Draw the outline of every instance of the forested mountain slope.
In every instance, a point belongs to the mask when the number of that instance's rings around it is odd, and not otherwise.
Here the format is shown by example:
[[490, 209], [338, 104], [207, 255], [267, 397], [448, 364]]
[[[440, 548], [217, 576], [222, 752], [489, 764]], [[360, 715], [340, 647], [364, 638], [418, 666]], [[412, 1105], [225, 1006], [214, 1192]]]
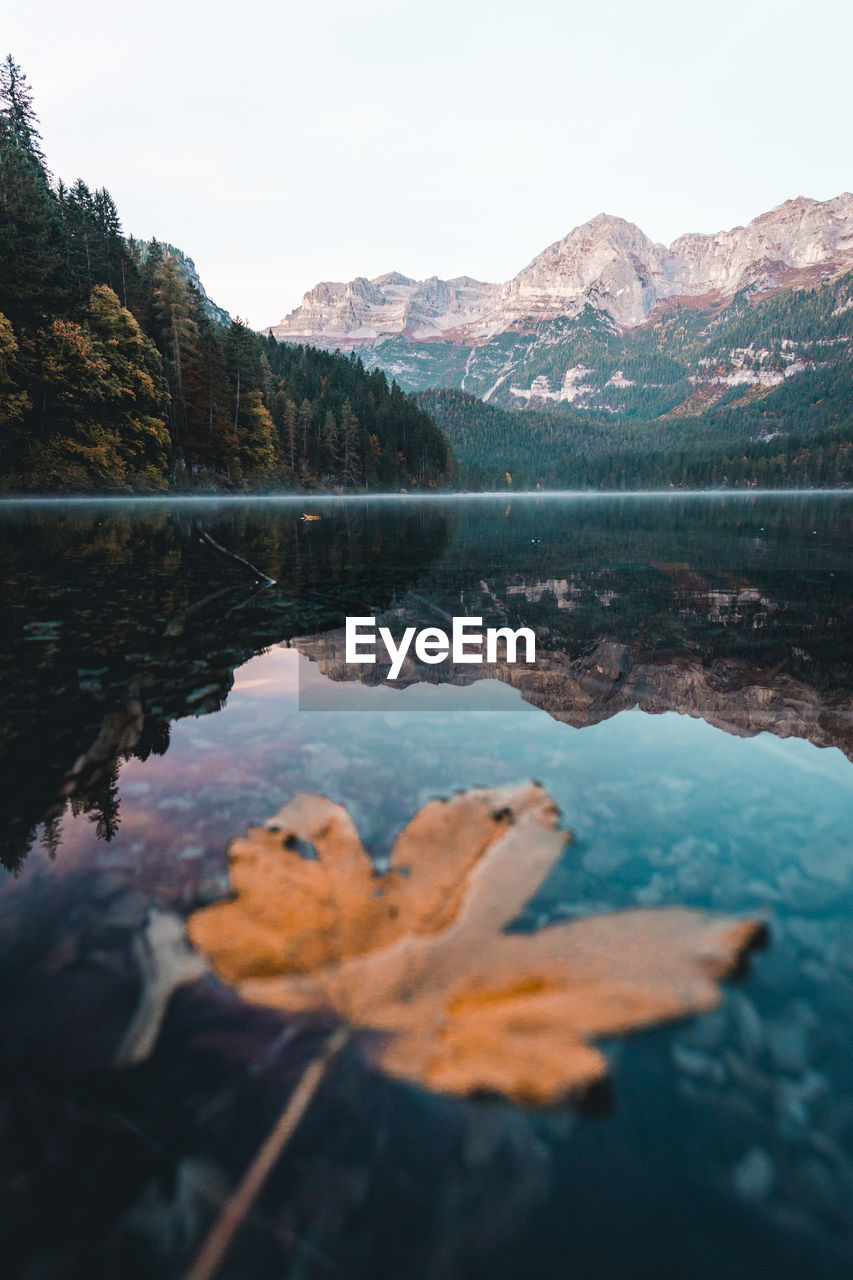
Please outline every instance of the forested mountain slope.
[[425, 391], [417, 399], [448, 435], [456, 461], [456, 484], [468, 488], [543, 487], [633, 489], [665, 487], [832, 487], [853, 485], [853, 383], [849, 368], [839, 365], [814, 369], [796, 382], [784, 382], [763, 397], [720, 403], [693, 415], [668, 415], [651, 421], [618, 421], [611, 416], [568, 409], [510, 411], [454, 390]]
[[797, 197], [728, 232], [684, 235], [668, 246], [653, 243], [635, 224], [603, 213], [569, 232], [505, 284], [487, 284], [468, 277], [415, 281], [395, 272], [370, 280], [319, 283], [271, 332], [279, 338], [360, 352], [368, 365], [382, 368], [408, 391], [453, 387], [512, 409], [562, 404], [624, 417], [651, 418], [680, 407], [690, 412], [722, 397], [730, 387], [766, 389], [838, 354], [828, 348], [850, 344], [853, 253], [853, 193], [822, 201]]
[[0, 491], [162, 490], [172, 485], [208, 489], [410, 486], [435, 484], [449, 474], [448, 444], [429, 418], [379, 372], [367, 373], [359, 359], [302, 348], [285, 348], [232, 319], [205, 295], [192, 260], [174, 246], [125, 238], [113, 199], [106, 190], [54, 182], [46, 164], [29, 84], [11, 56], [0, 73]]

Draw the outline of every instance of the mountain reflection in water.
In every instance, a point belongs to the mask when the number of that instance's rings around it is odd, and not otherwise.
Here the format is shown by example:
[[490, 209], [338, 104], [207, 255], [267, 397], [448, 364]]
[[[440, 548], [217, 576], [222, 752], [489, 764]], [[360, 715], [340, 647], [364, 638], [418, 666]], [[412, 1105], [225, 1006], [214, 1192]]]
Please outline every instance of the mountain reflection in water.
[[[628, 705], [684, 711], [737, 731], [767, 730], [853, 750], [851, 631], [851, 505], [844, 496], [549, 500], [325, 503], [321, 522], [301, 523], [298, 504], [7, 506], [0, 517], [3, 596], [0, 617], [0, 740], [2, 856], [8, 866], [18, 865], [40, 824], [50, 844], [66, 801], [96, 817], [100, 834], [109, 839], [118, 821], [115, 775], [121, 759], [166, 751], [172, 721], [220, 709], [237, 666], [267, 645], [294, 637], [335, 678], [384, 679], [387, 667], [341, 670], [342, 637], [333, 634], [348, 613], [391, 613], [391, 623], [428, 625], [458, 612], [484, 617], [484, 624], [534, 627], [540, 659], [534, 671], [406, 667], [402, 682], [467, 679], [497, 673], [521, 687], [530, 701], [571, 724], [591, 723]], [[277, 581], [268, 588], [193, 536], [200, 527]]]
[[[11, 1275], [180, 1277], [204, 1227], [253, 1154], [329, 1027], [325, 1015], [294, 1021], [248, 1007], [207, 975], [174, 992], [151, 1059], [129, 1071], [112, 1066], [152, 967], [140, 942], [153, 909], [179, 916], [228, 892], [226, 842], [300, 790], [319, 791], [346, 805], [380, 868], [401, 827], [430, 795], [539, 777], [577, 838], [517, 924], [531, 929], [583, 913], [673, 903], [768, 916], [773, 943], [717, 1013], [606, 1047], [615, 1067], [612, 1113], [585, 1121], [566, 1109], [531, 1115], [498, 1100], [462, 1104], [388, 1082], [354, 1048], [332, 1073], [222, 1270], [222, 1276], [491, 1277], [632, 1276], [842, 1277], [853, 1266], [853, 1091], [851, 1085], [853, 950], [853, 771], [850, 766], [852, 501], [844, 495], [735, 496], [634, 498], [15, 506], [0, 510], [2, 575], [0, 792], [7, 864], [17, 869], [0, 890], [0, 960], [7, 978], [0, 1004], [0, 1230]], [[339, 631], [347, 614], [377, 614], [398, 628], [463, 613], [537, 632], [538, 667], [478, 671], [471, 688], [454, 687], [454, 671], [406, 669], [398, 690], [370, 687], [384, 672], [342, 664]], [[300, 709], [298, 692], [321, 686], [330, 709], [350, 679], [353, 710], [322, 716]], [[277, 581], [269, 588], [198, 540], [199, 527]], [[325, 518], [302, 524], [303, 508]]]

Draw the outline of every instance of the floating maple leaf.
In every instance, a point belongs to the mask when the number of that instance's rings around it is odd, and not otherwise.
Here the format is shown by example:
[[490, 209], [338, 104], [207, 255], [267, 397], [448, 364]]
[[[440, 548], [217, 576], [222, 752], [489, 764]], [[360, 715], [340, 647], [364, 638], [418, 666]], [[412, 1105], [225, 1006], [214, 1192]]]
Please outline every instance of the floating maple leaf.
[[192, 914], [189, 935], [222, 978], [235, 985], [247, 1000], [293, 1012], [332, 1006], [349, 1025], [384, 1032], [380, 1061], [387, 1072], [441, 1091], [462, 1094], [497, 1091], [522, 1102], [542, 1104], [582, 1093], [607, 1075], [607, 1061], [589, 1041], [711, 1008], [721, 999], [717, 981], [733, 973], [764, 932], [762, 923], [679, 908], [633, 910], [553, 924], [533, 935], [504, 932], [560, 856], [570, 836], [557, 828], [558, 809], [540, 786], [528, 784], [512, 788], [478, 789], [426, 804], [397, 838], [388, 874], [375, 873], [347, 810], [320, 796], [299, 795], [271, 821], [230, 844], [229, 855], [235, 897]]

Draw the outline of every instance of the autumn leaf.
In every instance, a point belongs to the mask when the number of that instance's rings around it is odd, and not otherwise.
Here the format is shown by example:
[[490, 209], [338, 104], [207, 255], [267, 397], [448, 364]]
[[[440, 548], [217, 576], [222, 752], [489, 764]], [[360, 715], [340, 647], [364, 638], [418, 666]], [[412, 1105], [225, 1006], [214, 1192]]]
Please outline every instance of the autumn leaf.
[[677, 907], [619, 912], [550, 925], [533, 935], [505, 932], [561, 855], [571, 836], [557, 827], [558, 809], [539, 785], [526, 784], [502, 789], [476, 789], [425, 805], [396, 840], [388, 873], [376, 874], [346, 809], [320, 796], [299, 794], [272, 821], [231, 842], [229, 853], [234, 898], [197, 910], [189, 919], [189, 937], [221, 976], [250, 1001], [293, 1013], [331, 1006], [349, 1026], [383, 1032], [380, 1063], [387, 1072], [439, 1091], [460, 1094], [499, 1092], [524, 1103], [543, 1104], [583, 1093], [607, 1075], [607, 1062], [592, 1041], [715, 1007], [721, 997], [717, 981], [732, 974], [765, 931], [762, 923]]

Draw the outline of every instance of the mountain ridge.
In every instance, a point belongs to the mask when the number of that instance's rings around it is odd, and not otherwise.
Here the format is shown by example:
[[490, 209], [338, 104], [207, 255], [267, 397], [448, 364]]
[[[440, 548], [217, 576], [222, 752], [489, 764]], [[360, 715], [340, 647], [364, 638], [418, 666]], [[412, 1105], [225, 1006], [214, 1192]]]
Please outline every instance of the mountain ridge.
[[658, 304], [674, 298], [733, 298], [740, 290], [768, 290], [830, 278], [853, 263], [853, 193], [845, 192], [824, 202], [798, 195], [740, 226], [713, 233], [685, 233], [668, 246], [652, 241], [638, 226], [620, 217], [601, 212], [544, 249], [508, 281], [495, 284], [464, 275], [445, 281], [435, 275], [419, 282], [398, 272], [344, 282], [322, 280], [304, 295], [301, 305], [266, 330], [281, 341], [305, 342], [339, 348], [368, 347], [391, 337], [418, 342], [440, 339], [477, 344], [511, 328], [564, 317], [575, 318], [589, 304], [623, 330], [645, 324]]

